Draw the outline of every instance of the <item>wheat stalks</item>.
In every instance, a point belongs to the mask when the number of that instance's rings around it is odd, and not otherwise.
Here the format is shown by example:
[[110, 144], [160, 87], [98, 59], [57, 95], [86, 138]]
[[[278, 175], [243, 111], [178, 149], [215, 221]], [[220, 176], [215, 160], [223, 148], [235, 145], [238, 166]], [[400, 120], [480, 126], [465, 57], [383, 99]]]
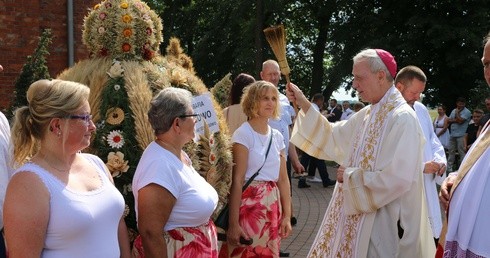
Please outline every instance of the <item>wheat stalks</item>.
[[290, 70], [286, 57], [286, 44], [285, 46], [286, 39], [285, 30], [283, 24], [267, 28], [263, 30], [266, 38], [273, 51], [274, 54], [277, 60], [282, 74], [286, 77], [286, 80], [289, 84], [290, 80], [289, 78]]
[[[280, 25], [274, 26], [269, 27], [263, 30], [266, 38], [273, 51], [279, 65], [281, 73], [285, 76], [287, 84], [290, 83], [290, 77], [289, 79], [290, 69], [286, 57], [286, 36], [284, 27], [281, 23]], [[298, 110], [295, 102], [293, 104], [294, 108], [297, 114]]]

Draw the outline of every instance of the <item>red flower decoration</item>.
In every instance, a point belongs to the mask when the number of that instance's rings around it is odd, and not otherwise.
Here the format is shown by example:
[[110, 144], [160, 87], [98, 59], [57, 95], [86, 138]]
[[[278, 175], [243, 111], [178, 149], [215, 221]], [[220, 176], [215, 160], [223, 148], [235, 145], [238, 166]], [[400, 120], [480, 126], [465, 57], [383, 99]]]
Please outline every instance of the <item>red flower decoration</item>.
[[99, 55], [101, 56], [105, 56], [103, 57], [108, 56], [108, 50], [106, 48], [102, 48], [101, 50], [100, 48]]
[[152, 29], [150, 28], [146, 28], [146, 33], [149, 37], [152, 33]]
[[145, 48], [143, 55], [144, 59], [147, 60], [151, 60], [154, 56], [154, 52], [150, 50], [146, 49]]
[[124, 43], [122, 46], [122, 50], [125, 52], [129, 52], [131, 49], [131, 45], [127, 43]]

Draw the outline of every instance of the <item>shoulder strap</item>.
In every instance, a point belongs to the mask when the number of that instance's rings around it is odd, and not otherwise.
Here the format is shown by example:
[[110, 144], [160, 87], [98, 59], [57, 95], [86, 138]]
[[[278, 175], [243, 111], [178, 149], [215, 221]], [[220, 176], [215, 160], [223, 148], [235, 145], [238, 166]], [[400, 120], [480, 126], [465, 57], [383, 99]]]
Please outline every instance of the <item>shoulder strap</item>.
[[258, 175], [260, 170], [261, 170], [265, 163], [271, 146], [273, 133], [272, 128], [271, 130], [271, 134], [269, 143], [265, 156], [264, 161], [262, 165], [257, 171], [256, 173], [255, 173], [250, 177], [242, 188], [242, 193], [250, 184]]

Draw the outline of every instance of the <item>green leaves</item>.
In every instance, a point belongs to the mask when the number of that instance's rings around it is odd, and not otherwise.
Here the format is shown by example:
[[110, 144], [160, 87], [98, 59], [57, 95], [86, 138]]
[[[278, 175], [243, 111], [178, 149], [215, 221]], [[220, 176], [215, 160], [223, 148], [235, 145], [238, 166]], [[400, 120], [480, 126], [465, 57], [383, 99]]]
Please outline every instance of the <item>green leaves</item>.
[[209, 88], [230, 72], [235, 76], [242, 71], [251, 74], [258, 78], [262, 62], [274, 56], [262, 33], [263, 28], [280, 23], [285, 24], [287, 35], [288, 62], [291, 69], [291, 80], [311, 94], [322, 91], [327, 98], [335, 89], [351, 83], [352, 57], [361, 50], [368, 47], [385, 49], [393, 53], [400, 68], [407, 65], [416, 65], [422, 68], [429, 78], [424, 103], [434, 105], [442, 101], [450, 110], [457, 96], [472, 98], [468, 91], [478, 84], [474, 81], [482, 78], [480, 59], [482, 49], [481, 40], [488, 31], [490, 1], [479, 0], [454, 2], [442, 0], [428, 1], [421, 0], [379, 1], [345, 0], [325, 1], [321, 0], [243, 1], [214, 0], [188, 1], [180, 2], [167, 0], [150, 2], [159, 3], [157, 11], [164, 21], [164, 37], [176, 36], [180, 38], [186, 52], [193, 58], [197, 73]]

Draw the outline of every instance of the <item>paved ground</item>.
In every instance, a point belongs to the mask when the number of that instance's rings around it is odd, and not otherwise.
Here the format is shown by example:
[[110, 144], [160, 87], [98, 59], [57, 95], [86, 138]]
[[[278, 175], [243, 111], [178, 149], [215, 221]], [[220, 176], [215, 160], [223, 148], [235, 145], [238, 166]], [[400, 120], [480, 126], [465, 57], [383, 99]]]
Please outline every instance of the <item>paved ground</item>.
[[[308, 183], [312, 187], [300, 189], [297, 187], [298, 183], [298, 179], [292, 179], [292, 191], [293, 213], [296, 217], [298, 222], [296, 226], [293, 227], [293, 233], [289, 238], [285, 239], [281, 242], [281, 250], [285, 252], [289, 252], [291, 257], [303, 258], [307, 256], [309, 250], [315, 238], [320, 225], [333, 192], [333, 186], [326, 188], [322, 187], [322, 183]], [[328, 171], [331, 179], [336, 179], [334, 177], [336, 169], [328, 166]]]

